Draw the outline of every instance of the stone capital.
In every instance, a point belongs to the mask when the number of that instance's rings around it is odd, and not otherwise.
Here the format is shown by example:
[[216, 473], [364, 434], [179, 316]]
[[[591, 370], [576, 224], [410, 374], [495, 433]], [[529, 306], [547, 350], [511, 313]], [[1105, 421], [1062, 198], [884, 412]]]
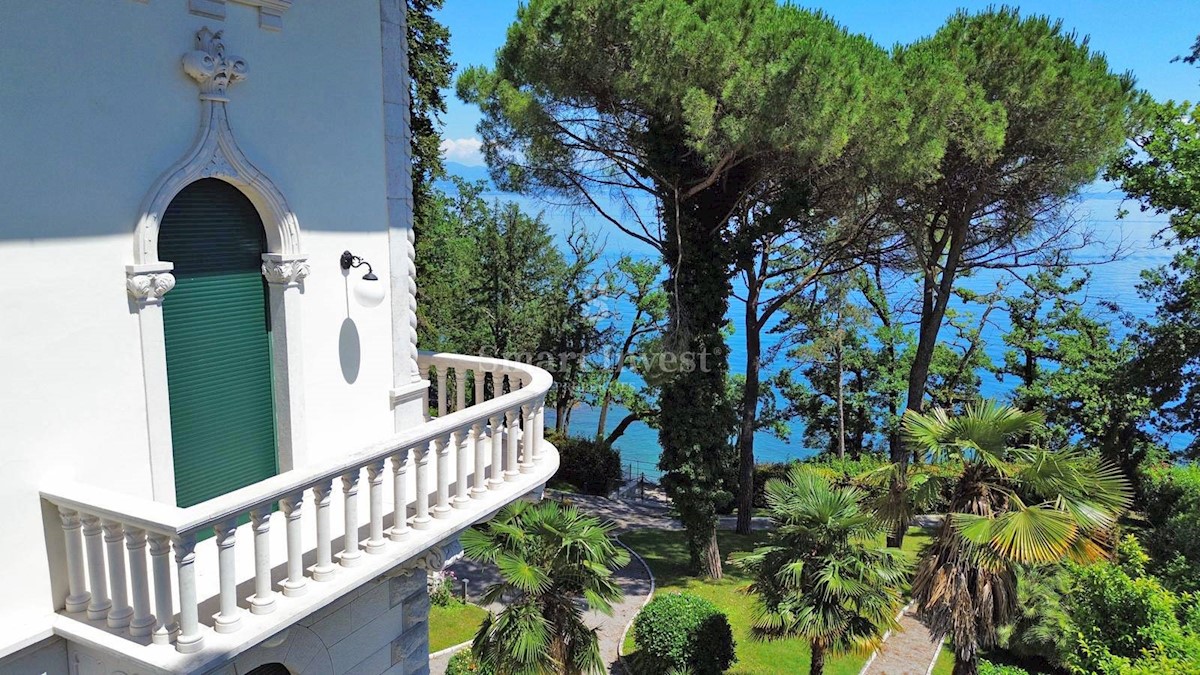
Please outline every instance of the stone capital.
[[130, 265], [126, 267], [126, 289], [130, 297], [141, 305], [156, 304], [160, 303], [164, 295], [175, 287], [176, 281], [170, 270], [174, 267], [169, 263], [162, 263], [155, 265]]

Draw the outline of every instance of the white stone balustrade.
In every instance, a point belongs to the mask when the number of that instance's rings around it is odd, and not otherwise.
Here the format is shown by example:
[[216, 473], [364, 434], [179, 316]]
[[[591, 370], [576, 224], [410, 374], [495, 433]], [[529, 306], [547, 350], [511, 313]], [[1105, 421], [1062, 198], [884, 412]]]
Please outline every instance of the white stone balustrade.
[[[552, 380], [539, 368], [501, 360], [445, 354], [422, 354], [423, 371], [436, 370], [436, 418], [327, 464], [291, 470], [187, 509], [107, 492], [95, 486], [70, 485], [44, 490], [41, 497], [58, 509], [65, 558], [64, 595], [56, 600], [66, 617], [129, 639], [133, 649], [168, 650], [144, 654], [147, 663], [165, 664], [164, 653], [201, 657], [207, 641], [252, 630], [268, 633], [329, 587], [347, 591], [338, 581], [371, 571], [359, 568], [400, 565], [541, 486], [557, 470], [558, 453], [544, 443], [541, 428], [544, 398]], [[335, 499], [345, 523], [335, 532], [331, 517]], [[302, 535], [306, 529], [316, 535], [307, 552]], [[366, 519], [360, 519], [360, 492], [366, 503]], [[254, 555], [238, 562], [241, 548]], [[316, 563], [305, 569], [305, 553]], [[360, 546], [360, 528], [367, 536]]]

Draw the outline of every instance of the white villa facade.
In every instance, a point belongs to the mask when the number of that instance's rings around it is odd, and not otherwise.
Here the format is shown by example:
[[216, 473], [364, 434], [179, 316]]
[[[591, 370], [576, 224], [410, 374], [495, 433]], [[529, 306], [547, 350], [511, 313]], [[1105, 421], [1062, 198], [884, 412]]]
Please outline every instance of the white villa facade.
[[478, 357], [417, 352], [404, 0], [11, 0], [0, 16], [0, 470], [6, 478], [0, 508], [0, 674], [128, 675], [162, 673], [420, 674], [428, 670], [428, 599], [424, 570], [440, 568], [460, 532], [514, 501], [538, 492], [559, 465], [557, 451], [542, 439], [543, 401], [551, 376], [529, 365]]

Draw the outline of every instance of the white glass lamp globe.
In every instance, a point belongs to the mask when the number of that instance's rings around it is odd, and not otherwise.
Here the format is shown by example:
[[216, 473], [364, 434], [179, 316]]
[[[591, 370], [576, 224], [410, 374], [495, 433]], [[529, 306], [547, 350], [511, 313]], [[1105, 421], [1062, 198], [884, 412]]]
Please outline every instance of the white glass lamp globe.
[[353, 292], [356, 300], [360, 305], [366, 308], [372, 308], [377, 306], [384, 300], [386, 293], [385, 285], [372, 273], [368, 273], [358, 282], [354, 286]]

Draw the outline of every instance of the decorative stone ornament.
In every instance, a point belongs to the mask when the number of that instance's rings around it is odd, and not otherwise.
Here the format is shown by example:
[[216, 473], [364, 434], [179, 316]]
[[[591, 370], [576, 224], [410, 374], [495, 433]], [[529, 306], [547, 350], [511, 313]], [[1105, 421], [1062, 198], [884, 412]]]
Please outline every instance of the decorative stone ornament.
[[207, 100], [228, 101], [226, 94], [227, 86], [247, 78], [248, 66], [245, 60], [239, 57], [226, 55], [223, 40], [223, 31], [213, 32], [205, 26], [196, 34], [196, 43], [197, 49], [184, 55], [183, 66], [186, 73], [200, 85], [200, 99]]
[[267, 282], [272, 284], [291, 285], [299, 284], [308, 276], [310, 269], [307, 260], [303, 258], [298, 258], [289, 260], [278, 256], [267, 254], [263, 256], [262, 272]]
[[139, 303], [144, 304], [159, 302], [165, 294], [174, 288], [176, 281], [172, 274], [166, 271], [151, 273], [131, 273], [127, 275], [127, 291], [132, 298]]

